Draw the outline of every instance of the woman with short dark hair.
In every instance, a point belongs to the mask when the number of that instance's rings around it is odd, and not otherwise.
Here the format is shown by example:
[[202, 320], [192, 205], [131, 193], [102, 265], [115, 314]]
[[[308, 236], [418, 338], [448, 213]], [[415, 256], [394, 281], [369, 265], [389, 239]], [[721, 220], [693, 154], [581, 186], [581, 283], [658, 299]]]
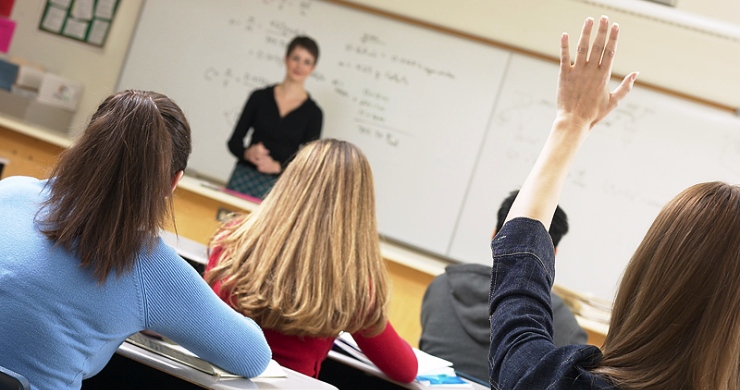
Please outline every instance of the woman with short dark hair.
[[[306, 143], [320, 138], [323, 119], [322, 111], [305, 89], [305, 81], [313, 72], [319, 57], [319, 48], [314, 40], [306, 36], [297, 36], [288, 45], [284, 60], [286, 71], [285, 77], [281, 83], [253, 91], [249, 97], [228, 143], [229, 150], [238, 159], [226, 186], [230, 189], [261, 199], [265, 196], [300, 147]], [[249, 144], [245, 147], [244, 140], [251, 131]]]

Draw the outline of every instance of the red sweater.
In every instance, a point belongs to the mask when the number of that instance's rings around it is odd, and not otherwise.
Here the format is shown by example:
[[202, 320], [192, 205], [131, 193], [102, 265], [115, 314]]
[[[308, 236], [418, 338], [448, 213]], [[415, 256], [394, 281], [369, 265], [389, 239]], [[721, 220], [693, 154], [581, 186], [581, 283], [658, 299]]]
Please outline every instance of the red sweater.
[[[413, 350], [407, 342], [400, 337], [388, 322], [382, 333], [374, 337], [363, 337], [361, 332], [352, 333], [353, 337], [362, 351], [382, 372], [395, 381], [408, 383], [414, 380], [418, 371], [418, 363]], [[286, 335], [274, 330], [262, 328], [273, 355], [273, 359], [283, 366], [312, 377], [318, 377], [321, 365], [326, 358], [334, 343], [335, 337], [313, 337]], [[216, 249], [210, 254], [206, 272], [218, 263], [220, 250]], [[230, 295], [226, 292], [219, 294], [223, 301], [233, 306]], [[216, 282], [212, 288], [218, 293], [221, 282]]]

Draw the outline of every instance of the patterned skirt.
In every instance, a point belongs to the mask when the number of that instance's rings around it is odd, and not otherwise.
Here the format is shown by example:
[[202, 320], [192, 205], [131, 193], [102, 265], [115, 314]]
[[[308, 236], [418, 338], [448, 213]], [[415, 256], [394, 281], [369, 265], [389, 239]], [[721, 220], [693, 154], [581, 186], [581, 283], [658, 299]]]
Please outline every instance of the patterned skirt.
[[232, 190], [257, 198], [262, 199], [266, 196], [277, 180], [278, 176], [274, 175], [266, 174], [259, 172], [253, 168], [240, 164], [236, 164], [225, 188]]

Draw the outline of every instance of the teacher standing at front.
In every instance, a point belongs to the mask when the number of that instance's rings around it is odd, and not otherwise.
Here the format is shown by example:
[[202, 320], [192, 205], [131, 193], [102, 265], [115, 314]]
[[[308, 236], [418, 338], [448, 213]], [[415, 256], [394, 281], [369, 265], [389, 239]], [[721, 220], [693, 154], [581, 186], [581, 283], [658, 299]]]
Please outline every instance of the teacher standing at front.
[[[311, 98], [304, 86], [305, 81], [315, 68], [319, 53], [318, 45], [311, 38], [304, 36], [297, 36], [289, 44], [285, 56], [286, 74], [284, 80], [279, 84], [253, 91], [247, 101], [228, 144], [229, 150], [238, 160], [227, 184], [227, 188], [261, 199], [265, 196], [294, 155], [303, 144], [320, 138], [323, 119], [323, 114], [320, 108]], [[244, 141], [251, 128], [252, 132], [249, 145], [245, 146]]]

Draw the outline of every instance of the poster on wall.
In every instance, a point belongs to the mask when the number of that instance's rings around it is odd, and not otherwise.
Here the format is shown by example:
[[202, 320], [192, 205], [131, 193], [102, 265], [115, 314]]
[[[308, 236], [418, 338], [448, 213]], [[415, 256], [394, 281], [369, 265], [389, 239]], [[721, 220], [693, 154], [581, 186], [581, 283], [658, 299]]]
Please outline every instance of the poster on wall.
[[15, 21], [5, 17], [0, 16], [0, 53], [7, 53], [9, 49], [12, 39], [16, 25]]
[[2, 17], [9, 18], [11, 15], [13, 7], [15, 0], [0, 0], [0, 17]]
[[73, 39], [93, 45], [103, 47], [118, 5], [118, 0], [47, 0], [38, 29]]

